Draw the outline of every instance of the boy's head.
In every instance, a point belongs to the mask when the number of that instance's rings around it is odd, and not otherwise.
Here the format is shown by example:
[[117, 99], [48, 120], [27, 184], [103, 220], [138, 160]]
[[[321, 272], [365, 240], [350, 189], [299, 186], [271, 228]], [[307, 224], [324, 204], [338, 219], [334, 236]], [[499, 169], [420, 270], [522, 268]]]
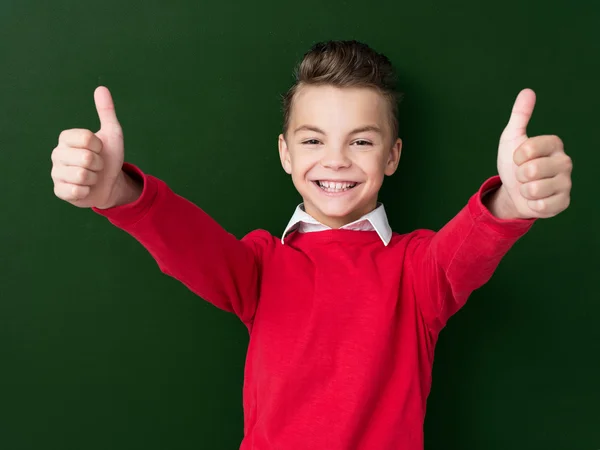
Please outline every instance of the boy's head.
[[376, 207], [378, 192], [382, 184], [384, 175], [392, 175], [396, 170], [400, 157], [402, 142], [398, 137], [397, 105], [402, 95], [396, 91], [394, 71], [388, 58], [357, 41], [331, 41], [316, 44], [307, 52], [295, 71], [296, 81], [283, 98], [284, 125], [283, 132], [279, 137], [279, 153], [284, 170], [291, 175], [294, 185], [303, 198], [306, 211], [322, 223], [333, 228], [338, 228], [359, 218]]

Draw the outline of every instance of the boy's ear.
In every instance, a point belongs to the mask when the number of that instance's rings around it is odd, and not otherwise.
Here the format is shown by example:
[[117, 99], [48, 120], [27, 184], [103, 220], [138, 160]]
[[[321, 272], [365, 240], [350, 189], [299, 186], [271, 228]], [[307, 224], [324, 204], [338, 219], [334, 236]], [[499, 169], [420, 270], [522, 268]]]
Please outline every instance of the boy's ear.
[[386, 165], [384, 172], [386, 175], [391, 176], [396, 170], [398, 166], [400, 158], [402, 146], [402, 141], [399, 137], [391, 148], [389, 156]]
[[282, 166], [286, 173], [291, 174], [292, 172], [291, 162], [291, 158], [289, 150], [283, 134], [280, 134], [278, 138], [278, 145], [280, 158]]

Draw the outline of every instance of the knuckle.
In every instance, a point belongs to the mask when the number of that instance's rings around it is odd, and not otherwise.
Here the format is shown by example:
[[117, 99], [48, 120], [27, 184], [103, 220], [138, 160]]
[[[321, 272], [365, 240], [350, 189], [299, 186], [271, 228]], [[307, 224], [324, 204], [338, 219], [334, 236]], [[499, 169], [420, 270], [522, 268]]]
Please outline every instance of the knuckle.
[[533, 156], [535, 150], [534, 145], [531, 141], [532, 140], [530, 140], [523, 144], [522, 148], [522, 152], [523, 152], [525, 157], [529, 159]]
[[77, 199], [78, 187], [76, 186], [69, 186], [67, 190], [68, 194], [67, 195], [67, 199], [70, 201], [75, 200]]
[[573, 163], [572, 158], [567, 155], [565, 155], [566, 157], [566, 161], [565, 163], [568, 171], [571, 172], [572, 172], [573, 167]]
[[539, 195], [539, 189], [540, 191], [539, 183], [535, 182], [531, 182], [533, 183], [529, 183], [529, 194], [531, 197], [535, 197]]
[[64, 164], [65, 156], [65, 151], [64, 147], [60, 146], [59, 146], [52, 152], [51, 159], [53, 166], [57, 166], [59, 167]]
[[520, 166], [517, 172], [519, 180], [519, 181], [523, 183], [528, 181], [528, 173], [526, 169], [527, 168], [526, 166], [522, 166], [521, 168]]
[[72, 187], [70, 191], [71, 196], [69, 197], [73, 200], [78, 200], [84, 197], [83, 191], [83, 187], [79, 186], [72, 186]]
[[546, 212], [548, 208], [548, 205], [546, 201], [542, 200], [540, 200], [537, 204], [537, 208], [539, 212]]
[[552, 137], [554, 140], [557, 146], [563, 147], [564, 145], [564, 144], [562, 140], [559, 136], [555, 135], [552, 135]]
[[94, 160], [94, 154], [90, 151], [85, 151], [82, 156], [81, 158], [82, 164], [84, 167], [90, 167], [92, 164]]
[[530, 196], [529, 195], [527, 184], [523, 184], [519, 187], [519, 191], [522, 196], [526, 197]]
[[76, 172], [76, 179], [77, 181], [82, 183], [86, 181], [87, 181], [88, 176], [87, 175], [87, 170], [84, 168], [78, 168]]
[[92, 147], [98, 150], [95, 151], [100, 151], [102, 148], [102, 141], [94, 133], [90, 131], [90, 150]]
[[63, 130], [59, 135], [58, 141], [59, 143], [64, 142], [70, 132], [70, 130]]
[[65, 150], [66, 147], [64, 143], [61, 142], [54, 148], [51, 155], [55, 160], [59, 159], [61, 155]]
[[86, 148], [90, 146], [92, 142], [92, 135], [91, 131], [87, 130], [81, 130], [80, 133], [80, 140], [82, 147], [86, 147]]
[[538, 165], [532, 162], [528, 165], [526, 169], [527, 175], [529, 179], [533, 179], [536, 178], [539, 173], [539, 169]]

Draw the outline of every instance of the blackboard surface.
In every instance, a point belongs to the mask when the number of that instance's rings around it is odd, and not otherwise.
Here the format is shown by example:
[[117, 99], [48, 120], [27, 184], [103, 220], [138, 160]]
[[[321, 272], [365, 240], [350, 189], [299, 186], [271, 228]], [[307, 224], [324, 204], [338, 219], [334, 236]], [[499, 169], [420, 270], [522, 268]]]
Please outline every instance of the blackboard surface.
[[79, 1], [4, 0], [0, 5], [0, 334], [0, 450], [237, 449], [243, 435], [241, 398], [247, 331], [235, 316], [216, 309], [161, 272], [148, 253], [133, 239], [90, 210], [76, 208], [53, 196], [50, 154], [62, 129], [99, 127], [92, 95], [98, 84], [110, 87], [125, 134], [126, 160], [167, 182], [171, 188], [200, 206], [239, 238], [256, 227], [280, 234], [300, 199], [278, 161], [277, 138], [281, 125], [279, 97], [292, 83], [292, 67], [314, 42], [331, 39], [358, 39], [387, 55], [398, 69], [405, 98], [400, 107], [400, 137], [405, 141], [399, 171], [385, 182], [381, 195], [394, 231], [407, 232], [417, 228], [438, 229], [458, 212], [483, 181], [495, 173], [496, 145], [518, 91], [529, 86], [538, 96], [528, 135], [557, 134], [574, 162], [572, 205], [557, 217], [538, 221], [507, 255], [488, 284], [476, 291], [439, 337], [425, 429], [426, 449], [594, 450], [600, 448], [600, 349], [598, 276], [600, 249], [598, 188], [600, 76], [600, 5], [581, 2], [507, 1], [494, 3], [427, 1], [412, 2], [308, 1], [303, 2]]

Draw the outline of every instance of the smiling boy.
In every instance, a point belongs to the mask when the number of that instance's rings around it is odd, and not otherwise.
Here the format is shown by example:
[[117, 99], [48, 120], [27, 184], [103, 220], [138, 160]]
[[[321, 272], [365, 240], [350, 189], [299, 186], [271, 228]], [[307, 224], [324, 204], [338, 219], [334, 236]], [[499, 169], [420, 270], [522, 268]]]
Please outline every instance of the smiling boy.
[[388, 100], [375, 90], [363, 87], [340, 87], [327, 85], [301, 86], [293, 93], [294, 110], [285, 133], [279, 136], [279, 150], [283, 168], [291, 176], [295, 187], [302, 197], [305, 211], [319, 222], [332, 228], [339, 228], [375, 210], [379, 191], [385, 175], [392, 175], [398, 166], [402, 141], [393, 137], [396, 133]]
[[572, 163], [557, 136], [526, 137], [525, 130], [536, 99], [532, 91], [524, 90], [518, 96], [498, 149], [498, 175], [487, 178], [453, 219], [437, 232], [421, 229], [405, 234], [393, 233], [377, 196], [385, 175], [392, 175], [398, 166], [402, 142], [397, 136], [397, 95], [391, 64], [386, 57], [355, 41], [333, 41], [316, 44], [304, 57], [296, 73], [297, 81], [284, 98], [284, 124], [278, 147], [282, 164], [302, 198], [282, 236], [258, 229], [237, 240], [197, 206], [171, 191], [165, 183], [124, 161], [123, 136], [108, 89], [99, 86], [94, 96], [102, 128], [96, 133], [79, 129], [64, 130], [52, 154], [55, 195], [79, 207], [90, 207], [138, 240], [151, 253], [162, 271], [217, 307], [236, 314], [247, 327], [250, 335], [243, 385], [244, 436], [240, 449], [422, 450], [424, 421], [436, 342], [448, 319], [465, 304], [470, 294], [489, 280], [503, 256], [538, 218], [555, 216], [569, 205]]

